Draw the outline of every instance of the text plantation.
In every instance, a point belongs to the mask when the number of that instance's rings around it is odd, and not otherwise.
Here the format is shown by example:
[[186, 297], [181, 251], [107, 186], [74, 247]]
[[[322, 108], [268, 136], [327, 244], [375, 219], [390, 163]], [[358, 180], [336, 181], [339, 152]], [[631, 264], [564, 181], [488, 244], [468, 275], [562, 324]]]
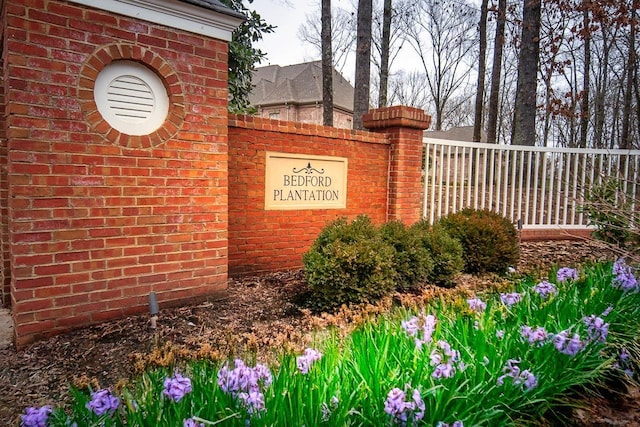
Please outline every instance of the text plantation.
[[297, 190], [289, 190], [275, 189], [273, 195], [273, 200], [276, 201], [335, 201], [339, 200], [339, 190], [320, 190], [322, 189], [310, 190], [305, 189]]

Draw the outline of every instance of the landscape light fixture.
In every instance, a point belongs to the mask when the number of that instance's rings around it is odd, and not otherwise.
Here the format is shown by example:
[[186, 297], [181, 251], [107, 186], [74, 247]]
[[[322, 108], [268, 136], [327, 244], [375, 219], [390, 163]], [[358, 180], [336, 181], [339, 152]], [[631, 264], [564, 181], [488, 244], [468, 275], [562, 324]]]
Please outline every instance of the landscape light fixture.
[[151, 291], [148, 296], [148, 300], [149, 312], [151, 316], [151, 328], [154, 329], [156, 328], [157, 319], [158, 319], [159, 308], [156, 295], [155, 292]]

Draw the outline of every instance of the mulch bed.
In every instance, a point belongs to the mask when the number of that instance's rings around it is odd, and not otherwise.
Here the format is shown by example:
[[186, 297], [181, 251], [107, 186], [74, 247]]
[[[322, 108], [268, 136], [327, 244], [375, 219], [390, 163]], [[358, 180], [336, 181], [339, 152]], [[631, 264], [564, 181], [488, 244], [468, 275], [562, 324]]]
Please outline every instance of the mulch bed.
[[[10, 348], [0, 350], [0, 425], [16, 425], [19, 415], [26, 407], [65, 402], [68, 397], [69, 383], [111, 386], [135, 375], [150, 366], [167, 366], [178, 361], [194, 357], [217, 359], [254, 351], [261, 357], [268, 358], [271, 349], [302, 349], [316, 327], [351, 322], [348, 312], [337, 316], [314, 316], [300, 304], [307, 290], [301, 271], [289, 271], [230, 280], [227, 293], [224, 299], [183, 307], [161, 310], [156, 330], [151, 329], [148, 315], [134, 316], [61, 335], [35, 344], [20, 353]], [[551, 265], [575, 266], [587, 261], [614, 259], [616, 254], [594, 241], [564, 241], [560, 242], [522, 242], [518, 271], [544, 274]], [[585, 408], [573, 413], [575, 426], [640, 426], [640, 394], [636, 388], [623, 396], [585, 400]], [[461, 277], [457, 288], [472, 290], [489, 286], [498, 278], [465, 276]], [[448, 292], [439, 288], [430, 292]]]

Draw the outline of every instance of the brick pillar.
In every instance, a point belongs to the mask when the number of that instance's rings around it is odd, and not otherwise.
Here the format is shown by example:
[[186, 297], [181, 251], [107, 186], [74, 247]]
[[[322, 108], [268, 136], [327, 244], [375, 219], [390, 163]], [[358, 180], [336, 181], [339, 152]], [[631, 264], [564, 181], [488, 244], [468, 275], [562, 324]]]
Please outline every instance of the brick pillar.
[[395, 106], [372, 110], [363, 116], [364, 127], [372, 131], [386, 134], [391, 144], [389, 175], [388, 220], [400, 220], [408, 225], [413, 224], [421, 218], [421, 202], [423, 187], [421, 180], [422, 171], [423, 131], [429, 127], [431, 122], [431, 117], [422, 110], [405, 106]]
[[10, 273], [8, 231], [8, 193], [7, 170], [7, 153], [5, 91], [4, 76], [4, 59], [0, 57], [0, 219], [0, 306], [8, 306], [10, 299]]

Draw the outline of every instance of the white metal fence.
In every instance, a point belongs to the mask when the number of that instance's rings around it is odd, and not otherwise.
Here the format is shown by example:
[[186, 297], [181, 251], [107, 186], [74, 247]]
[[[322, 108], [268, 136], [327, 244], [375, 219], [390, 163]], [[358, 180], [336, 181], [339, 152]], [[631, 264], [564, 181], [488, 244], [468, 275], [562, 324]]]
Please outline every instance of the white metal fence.
[[513, 146], [453, 141], [425, 138], [424, 143], [425, 156], [423, 214], [431, 222], [444, 215], [468, 207], [476, 209], [489, 209], [522, 224], [522, 228], [584, 228], [588, 226], [588, 219], [582, 208], [585, 201], [584, 196], [593, 188], [607, 182], [615, 182], [624, 195], [633, 226], [640, 224], [640, 165], [640, 151], [555, 148]]

